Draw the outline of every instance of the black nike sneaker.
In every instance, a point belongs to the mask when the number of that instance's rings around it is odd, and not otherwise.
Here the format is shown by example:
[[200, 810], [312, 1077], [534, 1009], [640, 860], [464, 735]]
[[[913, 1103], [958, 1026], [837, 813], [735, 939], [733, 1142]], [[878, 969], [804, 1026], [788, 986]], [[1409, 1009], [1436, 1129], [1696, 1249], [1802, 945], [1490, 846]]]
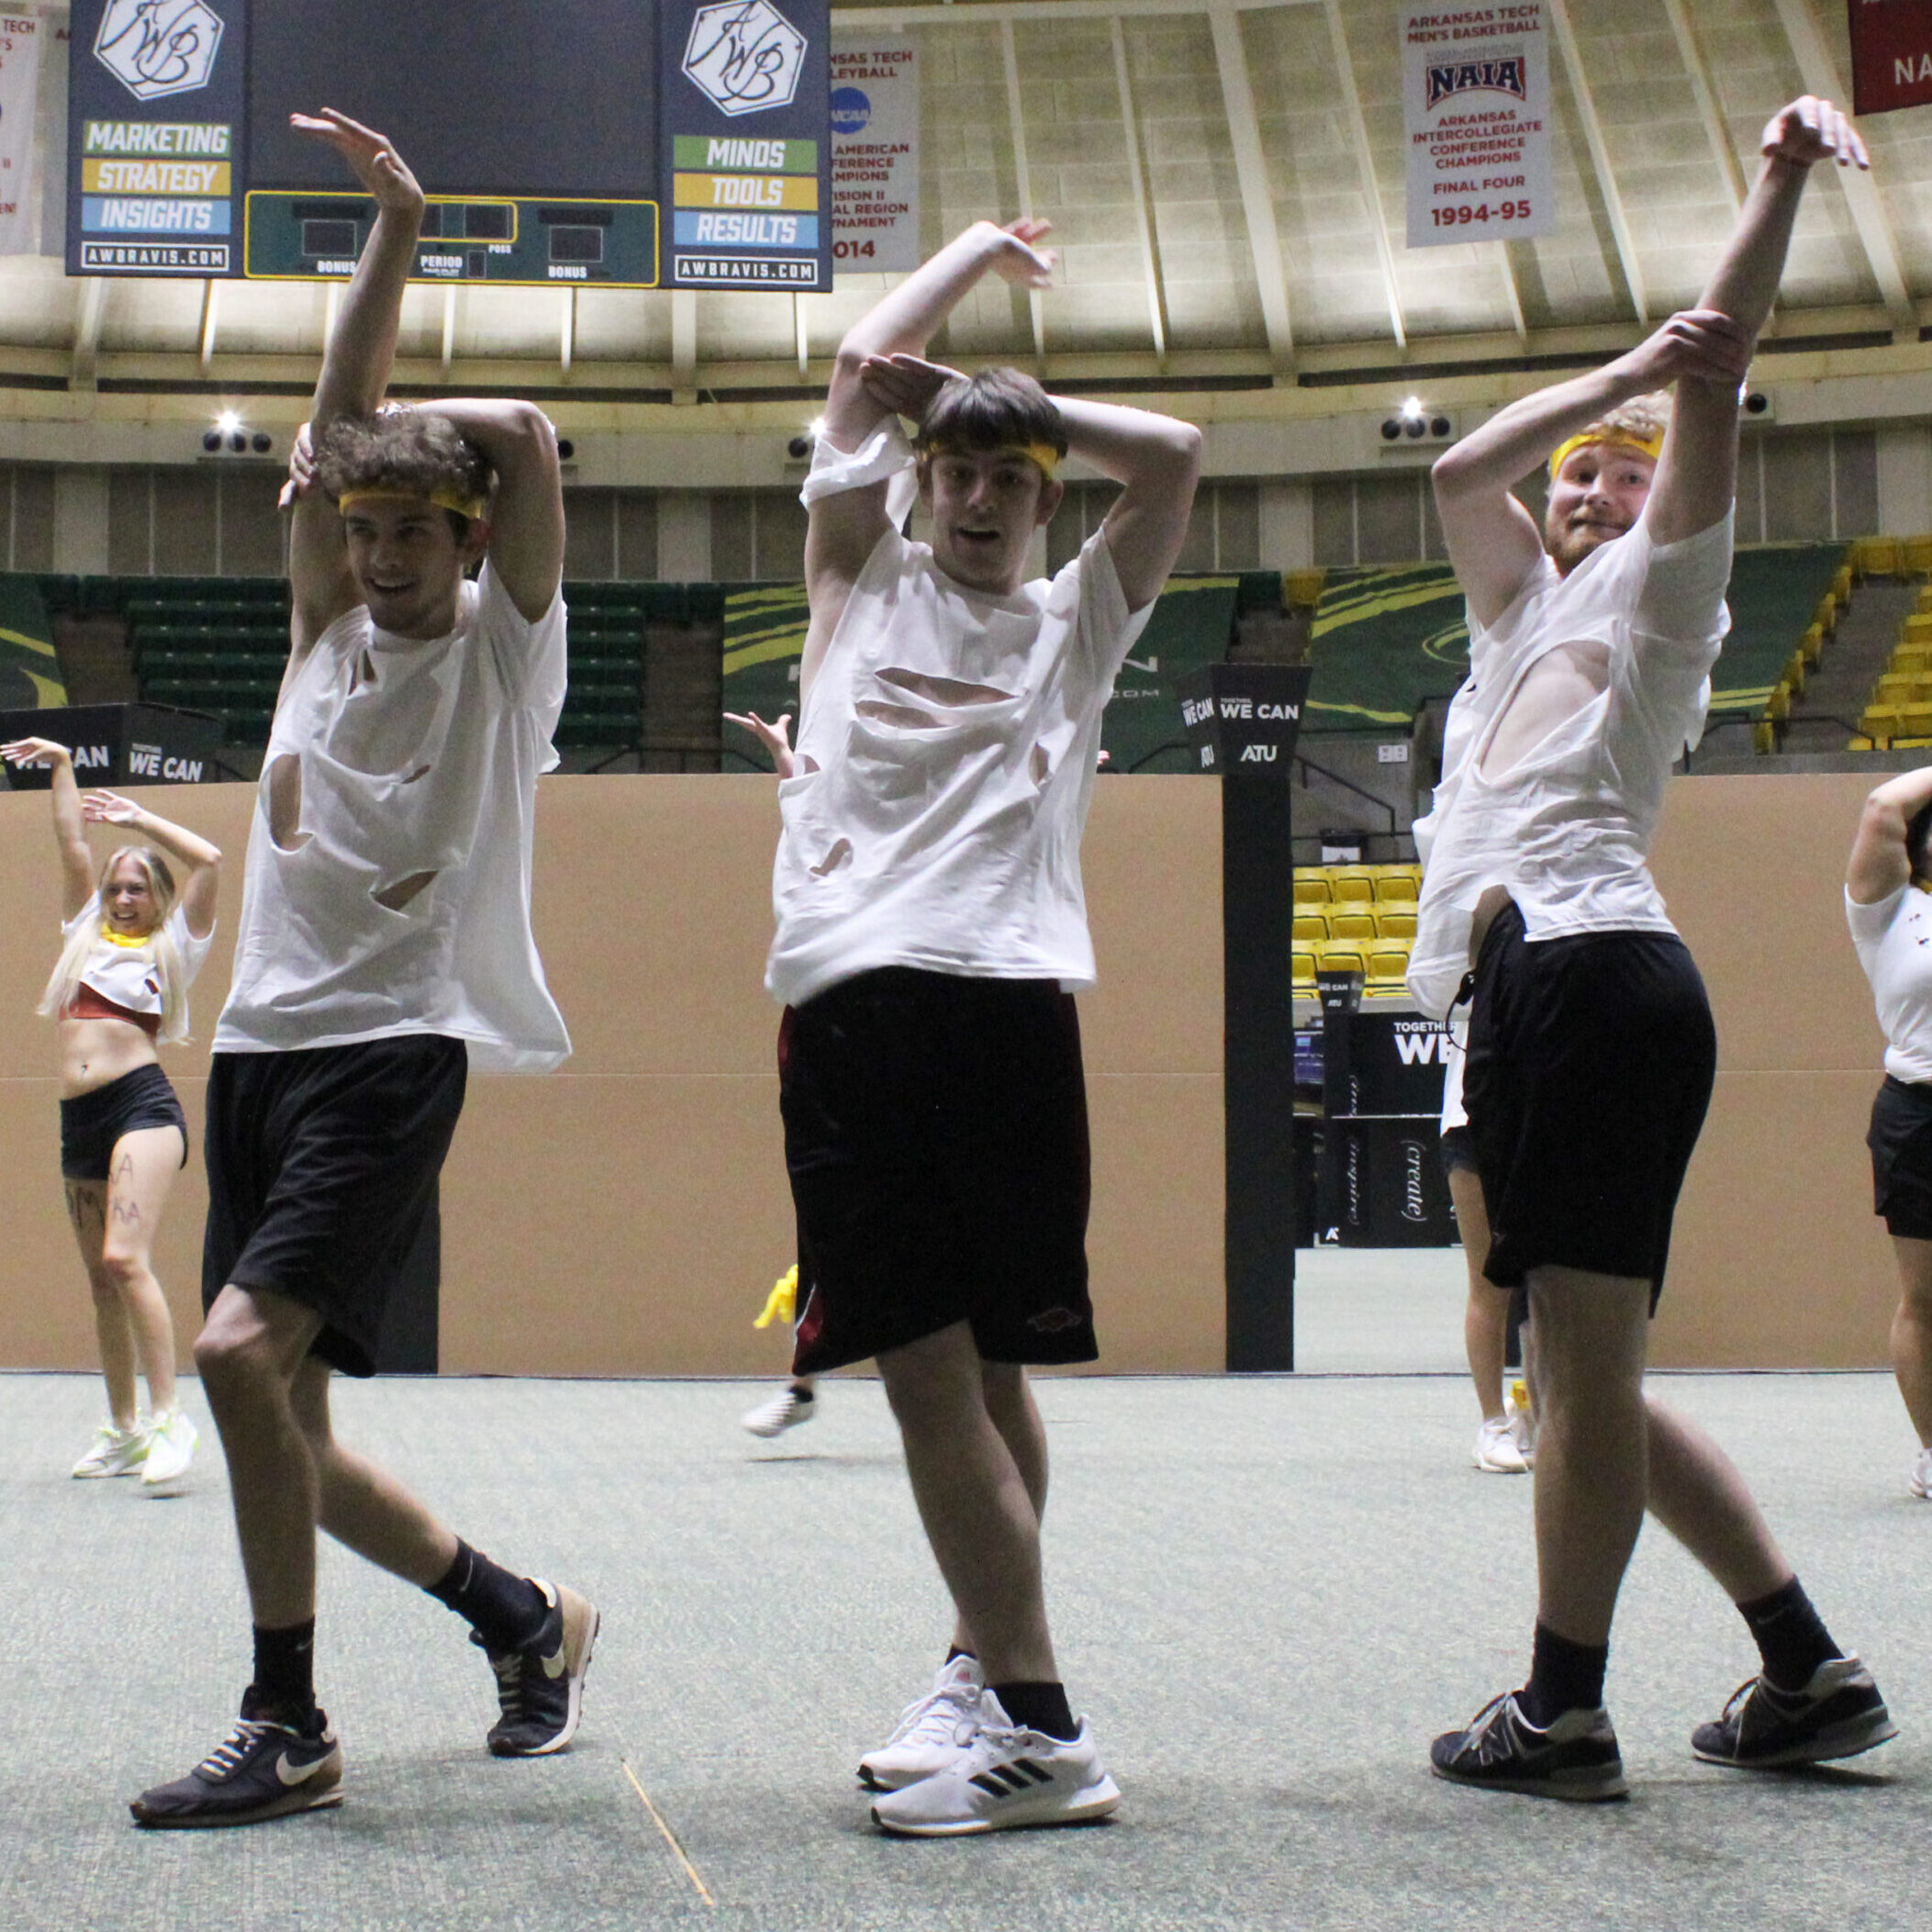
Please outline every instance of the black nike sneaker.
[[551, 1607], [535, 1637], [518, 1648], [500, 1652], [490, 1649], [477, 1632], [470, 1639], [485, 1649], [497, 1681], [500, 1715], [486, 1737], [491, 1753], [500, 1757], [548, 1755], [567, 1747], [579, 1724], [583, 1685], [600, 1624], [599, 1613], [586, 1600], [566, 1588], [531, 1579]]
[[1438, 1736], [1431, 1748], [1432, 1766], [1436, 1775], [1451, 1781], [1489, 1789], [1576, 1802], [1597, 1802], [1627, 1796], [1617, 1740], [1605, 1710], [1565, 1711], [1545, 1730], [1529, 1724], [1513, 1692], [1494, 1698], [1464, 1730]]
[[1870, 1672], [1854, 1655], [1822, 1662], [1803, 1690], [1787, 1692], [1760, 1676], [1739, 1687], [1716, 1721], [1698, 1726], [1692, 1737], [1693, 1755], [1705, 1761], [1734, 1768], [1771, 1769], [1826, 1761], [1858, 1755], [1896, 1736], [1896, 1727]]
[[342, 1758], [336, 1734], [319, 1709], [296, 1725], [263, 1715], [251, 1690], [244, 1694], [241, 1714], [226, 1738], [186, 1778], [146, 1791], [129, 1804], [136, 1824], [146, 1828], [208, 1828], [252, 1824], [300, 1811], [337, 1805], [341, 1798]]

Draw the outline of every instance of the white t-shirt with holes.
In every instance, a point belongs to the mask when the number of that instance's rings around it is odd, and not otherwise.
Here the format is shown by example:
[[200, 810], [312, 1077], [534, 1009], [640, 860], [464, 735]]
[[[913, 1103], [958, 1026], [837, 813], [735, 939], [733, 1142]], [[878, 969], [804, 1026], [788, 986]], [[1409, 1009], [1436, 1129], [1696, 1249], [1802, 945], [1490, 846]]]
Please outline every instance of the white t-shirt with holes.
[[[1645, 521], [1586, 556], [1566, 577], [1546, 554], [1493, 626], [1471, 625], [1471, 673], [1451, 705], [1443, 776], [1429, 815], [1412, 828], [1425, 865], [1407, 984], [1421, 1009], [1439, 1019], [1446, 1014], [1466, 970], [1474, 910], [1489, 887], [1507, 887], [1532, 941], [1577, 932], [1615, 931], [1674, 932], [1647, 864], [1667, 781], [1677, 758], [1700, 736], [1709, 699], [1709, 675], [1730, 623], [1724, 599], [1733, 557], [1730, 515], [1701, 532], [1666, 547], [1654, 544]], [[1608, 685], [1499, 775], [1484, 774], [1481, 761], [1526, 672], [1543, 656], [1568, 642], [1601, 644], [1608, 653]]]
[[1855, 949], [1874, 993], [1878, 1021], [1889, 1042], [1883, 1062], [1886, 1072], [1903, 1082], [1932, 1084], [1932, 895], [1909, 884], [1873, 904], [1859, 904], [1846, 891], [1846, 912]]
[[[1091, 988], [1096, 978], [1079, 865], [1079, 846], [1094, 782], [1102, 714], [1121, 665], [1153, 607], [1130, 613], [1104, 534], [1097, 533], [1054, 578], [1031, 581], [1010, 597], [970, 590], [944, 575], [928, 548], [888, 530], [865, 563], [818, 672], [799, 726], [795, 775], [779, 786], [783, 826], [773, 876], [776, 930], [765, 981], [775, 1000], [797, 1005], [856, 973], [898, 965], [978, 978], [1056, 978], [1067, 991]], [[910, 466], [911, 454], [895, 428], [850, 458], [827, 446], [808, 495], [857, 486]]]
[[463, 585], [457, 628], [435, 641], [408, 640], [376, 631], [364, 606], [344, 614], [317, 642], [279, 705], [263, 765], [249, 848], [232, 986], [213, 1042], [216, 1052], [269, 1051], [344, 1044], [415, 1033], [463, 1038], [477, 1071], [547, 1071], [569, 1055], [568, 1033], [547, 987], [530, 924], [536, 776], [558, 763], [551, 741], [566, 689], [565, 611], [560, 594], [535, 624], [524, 619], [486, 563], [477, 581]]
[[[84, 966], [80, 977], [97, 995], [129, 1012], [159, 1016], [162, 1011], [162, 989], [159, 966], [149, 946], [127, 946], [103, 935]], [[184, 910], [178, 903], [171, 911], [163, 926], [178, 950], [184, 976], [183, 994], [200, 971], [212, 944], [215, 930], [197, 939], [189, 930]], [[63, 941], [71, 941], [78, 932], [101, 927], [104, 919], [97, 890], [75, 916], [62, 923]]]

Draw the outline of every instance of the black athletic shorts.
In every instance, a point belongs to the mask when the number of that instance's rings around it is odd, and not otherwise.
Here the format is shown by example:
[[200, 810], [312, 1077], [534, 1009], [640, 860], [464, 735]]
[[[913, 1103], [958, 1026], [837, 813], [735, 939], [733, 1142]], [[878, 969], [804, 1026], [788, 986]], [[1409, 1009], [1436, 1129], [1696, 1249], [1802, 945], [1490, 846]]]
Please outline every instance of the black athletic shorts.
[[1440, 1158], [1446, 1176], [1459, 1171], [1477, 1171], [1477, 1162], [1473, 1136], [1468, 1124], [1464, 1123], [1442, 1130], [1439, 1138]]
[[226, 1284], [274, 1292], [320, 1313], [325, 1323], [311, 1352], [352, 1376], [372, 1376], [385, 1308], [436, 1196], [437, 1180], [464, 1100], [468, 1053], [462, 1040], [414, 1033], [335, 1047], [212, 1055], [205, 1150], [209, 1196], [203, 1259], [203, 1303], [208, 1310]]
[[1056, 1365], [1097, 1357], [1084, 1243], [1090, 1192], [1088, 1121], [1076, 1002], [1053, 981], [1000, 981], [889, 966], [854, 977], [785, 1014], [777, 1044], [787, 1158], [797, 1212], [799, 1312], [794, 1373], [817, 1373], [878, 1355], [966, 1320], [984, 1360]]
[[1626, 931], [1569, 935], [1532, 943], [1513, 903], [1493, 920], [1478, 960], [1464, 1090], [1492, 1234], [1485, 1272], [1498, 1286], [1514, 1287], [1537, 1265], [1560, 1266], [1650, 1282], [1653, 1311], [1663, 1283], [1674, 1208], [1709, 1102], [1715, 1071], [1715, 1034], [1703, 984], [1687, 948], [1674, 934]]
[[95, 1089], [61, 1101], [61, 1173], [66, 1179], [99, 1181], [108, 1179], [113, 1147], [123, 1135], [136, 1131], [168, 1126], [178, 1128], [182, 1136], [182, 1166], [185, 1167], [188, 1145], [185, 1115], [169, 1079], [160, 1065], [151, 1062]]
[[1887, 1075], [1874, 1100], [1867, 1138], [1872, 1164], [1875, 1212], [1884, 1217], [1889, 1234], [1911, 1239], [1932, 1240], [1932, 1085], [1905, 1083]]

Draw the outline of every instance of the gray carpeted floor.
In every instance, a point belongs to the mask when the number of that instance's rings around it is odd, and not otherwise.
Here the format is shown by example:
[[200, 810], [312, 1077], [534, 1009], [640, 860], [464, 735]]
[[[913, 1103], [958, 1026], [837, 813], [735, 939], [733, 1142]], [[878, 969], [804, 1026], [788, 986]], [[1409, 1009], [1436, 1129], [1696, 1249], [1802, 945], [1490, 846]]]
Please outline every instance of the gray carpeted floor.
[[1426, 1773], [1427, 1739], [1522, 1674], [1533, 1603], [1526, 1481], [1472, 1472], [1473, 1402], [1454, 1377], [1050, 1381], [1041, 1387], [1055, 1452], [1049, 1577], [1065, 1672], [1127, 1796], [1115, 1824], [942, 1844], [886, 1841], [871, 1832], [851, 1771], [937, 1664], [945, 1624], [876, 1382], [832, 1382], [811, 1425], [764, 1446], [737, 1429], [752, 1384], [453, 1381], [342, 1386], [338, 1423], [482, 1547], [590, 1591], [606, 1614], [578, 1744], [558, 1759], [497, 1763], [482, 1749], [493, 1684], [457, 1622], [432, 1602], [331, 1550], [325, 1562], [318, 1678], [348, 1753], [344, 1806], [237, 1833], [146, 1836], [130, 1828], [123, 1802], [145, 1783], [181, 1774], [218, 1739], [248, 1671], [247, 1619], [213, 1441], [192, 1494], [173, 1503], [64, 1476], [95, 1417], [95, 1384], [78, 1377], [0, 1379], [0, 1509], [11, 1571], [0, 1784], [0, 1926], [167, 1932], [207, 1925], [334, 1932], [554, 1932], [679, 1925], [755, 1932], [1079, 1927], [1784, 1927], [1918, 1924], [1932, 1769], [1932, 1673], [1926, 1641], [1932, 1509], [1904, 1492], [1910, 1441], [1890, 1381], [1876, 1376], [1670, 1378], [1669, 1389], [1739, 1457], [1839, 1636], [1872, 1659], [1905, 1735], [1847, 1770], [1751, 1781], [1696, 1764], [1686, 1736], [1753, 1667], [1743, 1625], [1677, 1548], [1647, 1534], [1625, 1592], [1609, 1690], [1636, 1794], [1627, 1805], [1578, 1810], [1450, 1789]]

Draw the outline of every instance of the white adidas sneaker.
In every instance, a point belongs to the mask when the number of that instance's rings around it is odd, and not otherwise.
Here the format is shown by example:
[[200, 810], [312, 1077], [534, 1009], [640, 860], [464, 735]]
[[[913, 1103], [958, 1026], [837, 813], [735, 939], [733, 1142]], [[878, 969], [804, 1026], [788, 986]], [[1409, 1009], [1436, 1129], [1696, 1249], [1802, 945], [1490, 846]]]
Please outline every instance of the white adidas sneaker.
[[1932, 1447], [1922, 1449], [1915, 1462], [1908, 1483], [1911, 1494], [1922, 1499], [1932, 1500]]
[[139, 1473], [148, 1453], [151, 1430], [147, 1419], [143, 1416], [126, 1431], [119, 1428], [110, 1420], [100, 1424], [86, 1453], [73, 1465], [71, 1473], [74, 1478], [85, 1480], [128, 1476]]
[[1113, 1813], [1122, 1794], [1103, 1766], [1084, 1717], [1071, 1741], [1013, 1726], [993, 1692], [982, 1694], [978, 1726], [966, 1748], [944, 1769], [911, 1785], [881, 1795], [872, 1808], [873, 1819], [883, 1830], [899, 1835], [943, 1837], [1090, 1822]]
[[873, 1792], [892, 1792], [927, 1778], [951, 1763], [968, 1744], [979, 1723], [979, 1704], [986, 1683], [977, 1658], [964, 1655], [949, 1660], [937, 1673], [931, 1692], [906, 1707], [888, 1740], [860, 1761], [859, 1781]]
[[191, 1419], [177, 1407], [152, 1417], [150, 1445], [140, 1470], [143, 1493], [166, 1497], [179, 1494], [184, 1487], [199, 1434]]
[[1472, 1454], [1473, 1464], [1478, 1470], [1490, 1473], [1524, 1473], [1531, 1466], [1518, 1441], [1513, 1418], [1499, 1416], [1483, 1419]]

